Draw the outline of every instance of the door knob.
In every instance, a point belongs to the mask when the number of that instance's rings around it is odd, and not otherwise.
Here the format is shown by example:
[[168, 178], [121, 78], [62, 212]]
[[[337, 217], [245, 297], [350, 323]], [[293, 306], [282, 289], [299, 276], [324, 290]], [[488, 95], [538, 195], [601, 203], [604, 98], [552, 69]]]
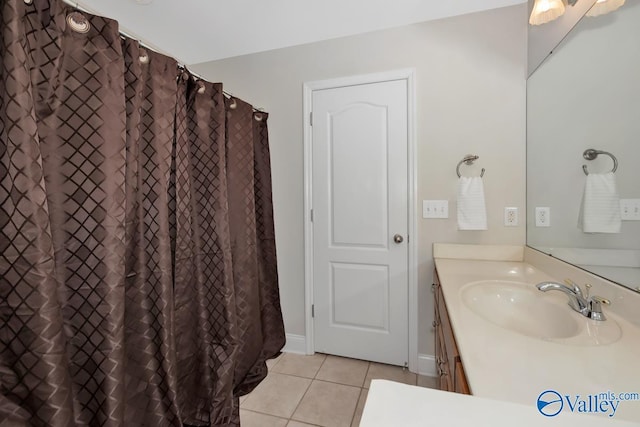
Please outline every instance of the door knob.
[[393, 238], [394, 242], [397, 244], [399, 244], [403, 242], [403, 238], [402, 235], [398, 234], [395, 234]]

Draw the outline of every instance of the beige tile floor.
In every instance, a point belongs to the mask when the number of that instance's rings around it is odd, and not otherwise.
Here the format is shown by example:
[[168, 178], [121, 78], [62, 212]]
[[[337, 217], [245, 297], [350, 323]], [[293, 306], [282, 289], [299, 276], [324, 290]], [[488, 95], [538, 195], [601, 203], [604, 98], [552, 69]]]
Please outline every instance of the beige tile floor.
[[436, 378], [419, 376], [399, 367], [321, 354], [309, 356], [285, 353], [276, 359], [268, 361], [269, 373], [263, 382], [250, 394], [240, 399], [241, 405], [240, 414], [242, 427], [300, 427], [311, 426], [334, 427], [358, 427], [371, 379], [386, 379], [418, 386], [437, 388]]

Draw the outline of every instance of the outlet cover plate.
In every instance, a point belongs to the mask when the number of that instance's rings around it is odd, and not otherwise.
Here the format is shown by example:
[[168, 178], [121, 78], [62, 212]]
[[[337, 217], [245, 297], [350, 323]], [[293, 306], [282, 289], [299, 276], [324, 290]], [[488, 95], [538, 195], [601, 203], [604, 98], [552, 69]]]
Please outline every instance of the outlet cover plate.
[[505, 207], [504, 212], [504, 226], [512, 226], [510, 227], [518, 226], [518, 208], [516, 207]]
[[535, 223], [536, 227], [550, 227], [550, 207], [535, 207]]

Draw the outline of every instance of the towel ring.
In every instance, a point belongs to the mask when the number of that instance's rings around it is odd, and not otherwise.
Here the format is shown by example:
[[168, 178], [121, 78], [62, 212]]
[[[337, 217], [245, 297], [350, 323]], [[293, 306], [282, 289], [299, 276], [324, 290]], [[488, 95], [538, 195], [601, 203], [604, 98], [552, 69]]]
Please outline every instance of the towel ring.
[[[460, 178], [461, 176], [459, 169], [463, 162], [467, 165], [472, 165], [474, 162], [476, 160], [480, 157], [476, 155], [467, 155], [457, 164], [456, 171], [458, 177]], [[482, 168], [480, 176], [482, 178], [485, 172], [485, 168]]]
[[[599, 154], [607, 155], [612, 159], [613, 163], [613, 167], [611, 171], [612, 173], [616, 172], [618, 166], [618, 162], [616, 157], [612, 154], [608, 152], [592, 149], [586, 149], [583, 154], [583, 158], [590, 161], [596, 159]], [[583, 171], [585, 175], [590, 175], [587, 169], [587, 165], [583, 165]]]

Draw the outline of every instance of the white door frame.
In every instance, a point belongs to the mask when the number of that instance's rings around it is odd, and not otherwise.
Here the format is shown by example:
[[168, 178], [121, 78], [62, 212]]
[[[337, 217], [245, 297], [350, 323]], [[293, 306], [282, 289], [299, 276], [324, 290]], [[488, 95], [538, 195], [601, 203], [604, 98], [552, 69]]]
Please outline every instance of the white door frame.
[[398, 80], [403, 80], [407, 81], [408, 155], [408, 223], [409, 227], [408, 246], [408, 299], [409, 371], [418, 372], [418, 308], [417, 213], [417, 151], [416, 134], [415, 69], [402, 69], [378, 73], [345, 77], [327, 80], [303, 83], [304, 173], [304, 228], [305, 250], [305, 316], [306, 354], [314, 354], [314, 333], [312, 312], [313, 294], [313, 231], [311, 219], [312, 200], [312, 152], [311, 148], [312, 134], [311, 119], [313, 90], [318, 90]]

